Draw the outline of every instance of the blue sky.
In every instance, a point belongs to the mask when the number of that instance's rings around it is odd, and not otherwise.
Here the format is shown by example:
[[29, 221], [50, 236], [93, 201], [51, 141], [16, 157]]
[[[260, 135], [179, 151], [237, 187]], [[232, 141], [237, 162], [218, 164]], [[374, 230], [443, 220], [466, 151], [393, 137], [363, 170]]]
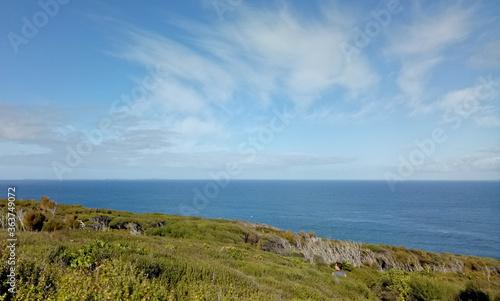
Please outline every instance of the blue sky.
[[2, 179], [135, 179], [139, 178], [202, 179], [227, 176], [238, 179], [384, 179], [393, 182], [411, 180], [500, 180], [500, 4], [496, 1], [251, 1], [245, 0], [151, 1], [146, 5], [138, 1], [113, 2], [48, 0], [21, 2], [9, 0], [0, 2], [0, 166]]

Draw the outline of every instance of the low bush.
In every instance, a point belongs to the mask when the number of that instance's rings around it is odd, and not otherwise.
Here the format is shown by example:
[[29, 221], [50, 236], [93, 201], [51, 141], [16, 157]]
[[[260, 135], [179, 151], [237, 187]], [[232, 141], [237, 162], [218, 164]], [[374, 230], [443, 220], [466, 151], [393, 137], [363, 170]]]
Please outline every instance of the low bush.
[[43, 231], [50, 231], [50, 232], [58, 230], [65, 228], [65, 222], [58, 218], [52, 218], [52, 219], [45, 223], [42, 228]]
[[474, 283], [470, 282], [466, 284], [466, 286], [465, 290], [461, 291], [458, 296], [459, 301], [460, 300], [467, 301], [490, 301], [490, 299], [488, 295], [479, 289], [478, 285]]
[[28, 211], [24, 217], [23, 223], [26, 228], [31, 231], [41, 231], [43, 227], [44, 222], [46, 219], [45, 215], [44, 215], [40, 212], [31, 210], [29, 211]]
[[408, 283], [409, 287], [409, 294], [412, 300], [418, 301], [437, 300], [451, 300], [456, 294], [448, 284], [444, 283], [439, 283], [435, 279], [417, 274], [412, 274]]

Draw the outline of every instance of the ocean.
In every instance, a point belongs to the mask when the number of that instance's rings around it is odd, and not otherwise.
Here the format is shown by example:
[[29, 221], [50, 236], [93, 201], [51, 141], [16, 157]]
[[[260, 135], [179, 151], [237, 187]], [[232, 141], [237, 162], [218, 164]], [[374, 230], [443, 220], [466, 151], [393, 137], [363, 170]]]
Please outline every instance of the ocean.
[[1, 180], [0, 185], [0, 198], [7, 198], [7, 186], [15, 186], [18, 198], [40, 200], [41, 196], [46, 195], [58, 203], [79, 204], [86, 207], [122, 210], [139, 213], [158, 212], [169, 214], [192, 215], [210, 218], [236, 219], [272, 225], [285, 230], [313, 232], [318, 236], [332, 239], [401, 246], [430, 251], [500, 258], [500, 182], [474, 181], [409, 181], [398, 183], [394, 193], [385, 181], [354, 181], [238, 180], [218, 184], [212, 180], [69, 180], [61, 181], [17, 180], [9, 181]]

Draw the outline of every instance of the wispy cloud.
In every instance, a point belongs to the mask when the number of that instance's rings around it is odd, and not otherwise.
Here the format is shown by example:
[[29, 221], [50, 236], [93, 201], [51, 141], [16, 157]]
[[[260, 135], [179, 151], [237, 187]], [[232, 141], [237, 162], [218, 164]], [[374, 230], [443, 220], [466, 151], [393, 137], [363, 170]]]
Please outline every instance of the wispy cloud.
[[[462, 144], [472, 140], [480, 147], [487, 148], [500, 121], [498, 83], [493, 82], [488, 97], [479, 97], [473, 80], [485, 77], [498, 78], [500, 37], [496, 29], [499, 19], [496, 6], [488, 2], [464, 2], [400, 1], [397, 14], [387, 15], [389, 0], [376, 3], [322, 2], [242, 2], [219, 19], [211, 1], [202, 1], [202, 6], [159, 4], [153, 7], [136, 4], [128, 6], [90, 4], [87, 23], [77, 28], [66, 20], [73, 20], [73, 10], [60, 28], [72, 33], [76, 28], [88, 39], [80, 49], [71, 43], [44, 43], [37, 56], [30, 60], [20, 57], [4, 60], [6, 86], [0, 93], [0, 165], [19, 175], [30, 168], [41, 177], [53, 172], [50, 164], [55, 162], [69, 166], [67, 178], [90, 177], [94, 174], [104, 177], [207, 177], [207, 171], [222, 168], [229, 161], [246, 159], [239, 151], [242, 144], [252, 145], [261, 136], [270, 143], [258, 146], [258, 156], [246, 164], [248, 177], [265, 178], [269, 173], [273, 177], [310, 177], [342, 177], [346, 171], [355, 178], [363, 178], [367, 169], [375, 176], [390, 161], [395, 149], [425, 135], [430, 126], [451, 126], [439, 117], [458, 117], [471, 123], [459, 131], [446, 131], [447, 135], [463, 135]], [[444, 146], [442, 159], [428, 165], [427, 170], [490, 170], [487, 166], [497, 166], [496, 154], [483, 152], [460, 158]], [[348, 61], [343, 53], [342, 42], [355, 42], [363, 32], [371, 41]], [[272, 124], [275, 110], [293, 112], [293, 121]], [[69, 56], [48, 55], [56, 53], [76, 53], [83, 58], [80, 62]], [[94, 144], [88, 133], [94, 133], [100, 141]], [[279, 124], [279, 130], [269, 132], [270, 126]], [[149, 14], [133, 15], [138, 8]], [[100, 128], [102, 121], [111, 123]], [[366, 147], [371, 142], [377, 147]]]
[[[306, 106], [327, 91], [337, 88], [345, 89], [350, 96], [368, 92], [378, 80], [378, 75], [372, 69], [368, 61], [362, 57], [354, 62], [346, 64], [345, 59], [338, 45], [348, 34], [339, 23], [324, 16], [319, 19], [308, 19], [297, 15], [284, 7], [276, 11], [254, 10], [242, 7], [237, 10], [238, 18], [208, 27], [192, 22], [173, 20], [186, 34], [186, 38], [180, 41], [149, 32], [131, 28], [127, 32], [129, 40], [126, 47], [119, 51], [119, 55], [147, 66], [161, 64], [174, 79], [163, 95], [170, 106], [182, 105], [203, 110], [201, 103], [234, 101], [243, 96], [245, 101], [257, 102], [268, 102], [276, 96], [283, 93], [298, 106]], [[166, 94], [187, 96], [186, 103], [178, 103]]]
[[414, 2], [410, 23], [389, 35], [389, 46], [386, 50], [386, 54], [399, 60], [402, 66], [397, 80], [398, 85], [403, 95], [408, 101], [408, 106], [416, 113], [428, 113], [434, 109], [432, 96], [429, 100], [429, 93], [423, 93], [428, 89], [429, 73], [446, 58], [443, 51], [467, 39], [474, 30], [473, 16], [475, 11], [471, 8], [464, 8], [458, 5], [448, 6], [435, 4], [429, 7], [425, 7], [418, 2]]
[[[478, 85], [459, 90], [450, 91], [438, 102], [436, 107], [442, 111], [444, 115], [452, 115], [459, 116], [463, 119], [471, 119], [476, 125], [484, 127], [496, 127], [500, 126], [500, 112], [495, 104], [498, 100], [500, 83], [491, 82], [492, 86], [488, 87]], [[488, 97], [484, 97], [482, 93], [486, 92]]]
[[399, 56], [430, 55], [438, 55], [443, 49], [466, 39], [473, 30], [473, 9], [460, 7], [460, 5], [448, 6], [443, 3], [440, 8], [438, 4], [427, 7], [418, 2], [412, 3], [415, 7], [412, 11], [412, 17], [409, 24], [400, 28], [396, 35], [392, 37], [392, 42], [388, 52]]

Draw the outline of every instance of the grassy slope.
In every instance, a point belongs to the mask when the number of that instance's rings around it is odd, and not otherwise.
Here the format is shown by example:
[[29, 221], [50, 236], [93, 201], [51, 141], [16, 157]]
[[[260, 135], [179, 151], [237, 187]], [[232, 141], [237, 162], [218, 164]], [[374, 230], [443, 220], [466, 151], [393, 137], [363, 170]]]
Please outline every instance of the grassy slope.
[[[312, 234], [298, 234], [236, 221], [206, 219], [158, 214], [135, 214], [128, 212], [58, 204], [55, 216], [41, 208], [39, 201], [17, 201], [17, 210], [31, 210], [43, 213], [47, 218], [45, 228], [53, 231], [17, 231], [18, 244], [16, 269], [18, 273], [18, 300], [107, 300], [350, 300], [397, 300], [453, 300], [468, 287], [470, 292], [484, 292], [493, 300], [500, 297], [500, 259], [442, 254], [382, 245], [359, 244], [353, 249], [351, 244], [314, 238]], [[312, 250], [318, 254], [325, 251], [317, 248], [332, 250], [362, 256], [364, 261], [347, 273], [347, 278], [332, 277], [328, 259], [336, 257], [307, 256], [306, 250]], [[10, 294], [6, 293], [7, 269], [6, 232], [2, 230], [0, 240], [1, 259], [0, 266], [0, 295], [9, 300]], [[90, 218], [97, 215], [109, 216], [111, 229], [104, 231], [89, 230], [93, 223]], [[430, 272], [438, 267], [462, 268], [459, 273]], [[132, 235], [126, 228], [129, 221], [135, 223], [143, 235]], [[86, 229], [68, 229], [79, 223], [67, 223], [74, 216], [86, 224]], [[388, 269], [392, 266], [408, 270], [421, 270], [411, 272]], [[0, 208], [5, 212], [6, 200], [0, 200]], [[360, 258], [353, 258], [351, 263]]]

